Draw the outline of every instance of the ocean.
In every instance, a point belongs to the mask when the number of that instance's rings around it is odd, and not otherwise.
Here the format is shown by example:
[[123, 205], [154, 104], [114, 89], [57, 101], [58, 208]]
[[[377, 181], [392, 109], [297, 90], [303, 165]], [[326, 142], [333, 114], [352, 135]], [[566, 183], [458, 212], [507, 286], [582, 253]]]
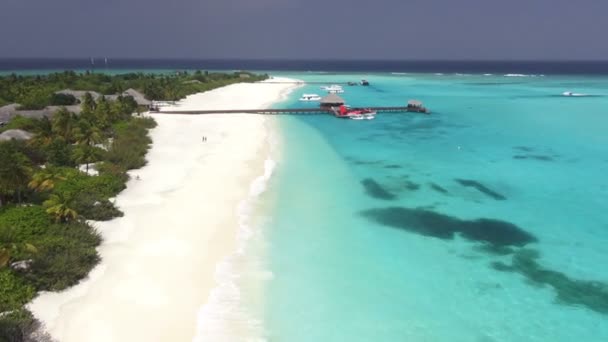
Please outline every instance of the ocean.
[[[275, 116], [272, 121], [278, 128], [270, 140], [273, 147], [264, 175], [252, 186], [252, 197], [239, 208], [241, 228], [238, 245], [239, 251], [218, 269], [227, 273], [228, 285], [215, 292], [221, 314], [213, 333], [228, 340], [305, 341], [467, 341], [478, 342], [521, 341], [608, 341], [608, 160], [608, 62], [352, 62], [184, 61], [112, 61], [103, 72], [147, 71], [168, 72], [178, 69], [262, 70], [278, 76], [325, 83], [370, 80], [370, 86], [345, 86], [343, 97], [352, 106], [402, 106], [410, 99], [422, 100], [433, 114], [378, 114], [374, 120], [344, 120], [326, 116]], [[88, 69], [90, 61], [2, 61], [0, 67], [3, 73], [37, 73], [41, 70]], [[317, 84], [295, 90], [279, 107], [315, 106], [297, 100], [302, 93], [323, 93]], [[562, 96], [567, 90], [583, 96]]]
[[[257, 335], [269, 341], [608, 341], [608, 266], [608, 178], [608, 77], [567, 75], [383, 73], [286, 73], [275, 73], [307, 81], [328, 82], [370, 80], [371, 86], [345, 86], [344, 99], [353, 106], [397, 106], [412, 98], [423, 101], [433, 114], [378, 114], [375, 120], [346, 120], [325, 116], [295, 116], [275, 118], [280, 126], [280, 152], [257, 216], [256, 269], [255, 276], [242, 278], [245, 298], [252, 283], [257, 290], [255, 299], [246, 304], [258, 323]], [[299, 89], [278, 106], [302, 107], [297, 98], [303, 93], [322, 93], [317, 84]], [[586, 96], [563, 97], [565, 90]]]

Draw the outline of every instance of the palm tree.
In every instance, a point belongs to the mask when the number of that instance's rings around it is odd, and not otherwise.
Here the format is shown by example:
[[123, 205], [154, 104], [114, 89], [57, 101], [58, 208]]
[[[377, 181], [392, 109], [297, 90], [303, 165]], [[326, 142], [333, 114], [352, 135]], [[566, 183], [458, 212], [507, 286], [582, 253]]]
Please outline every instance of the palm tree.
[[57, 181], [66, 179], [62, 173], [60, 169], [52, 167], [46, 167], [48, 168], [42, 169], [34, 174], [31, 181], [28, 184], [29, 188], [39, 192], [47, 191], [53, 189]]
[[106, 97], [102, 97], [98, 102], [94, 112], [94, 121], [95, 125], [102, 129], [106, 129], [110, 126], [111, 118], [111, 108], [109, 102], [104, 98]]
[[57, 134], [64, 138], [68, 142], [70, 142], [72, 138], [73, 127], [75, 119], [73, 115], [66, 108], [62, 107], [53, 115], [52, 122], [52, 131]]
[[[22, 153], [17, 148], [14, 142], [8, 142], [4, 143], [0, 143], [0, 195], [5, 194], [16, 194], [17, 196], [18, 203], [21, 203], [21, 197], [22, 191], [26, 186], [30, 178], [30, 175], [32, 170], [30, 160]], [[0, 198], [0, 206], [3, 204]]]
[[74, 137], [78, 144], [83, 144], [89, 146], [103, 142], [103, 137], [100, 130], [95, 126], [91, 124], [87, 119], [81, 118], [78, 122], [77, 127], [73, 131]]
[[74, 136], [78, 144], [74, 151], [74, 159], [79, 164], [86, 163], [86, 171], [88, 175], [89, 164], [96, 161], [99, 156], [98, 152], [94, 147], [94, 145], [103, 142], [103, 137], [100, 130], [83, 117], [78, 121], [78, 125], [74, 130]]
[[100, 156], [99, 153], [99, 149], [96, 149], [95, 147], [83, 144], [78, 144], [73, 152], [73, 156], [74, 160], [77, 164], [86, 164], [86, 172], [88, 175], [89, 168], [89, 164], [93, 163], [98, 160]]
[[42, 117], [38, 122], [36, 129], [36, 135], [30, 140], [29, 144], [38, 147], [43, 147], [47, 146], [52, 142], [53, 138], [53, 126], [51, 121], [46, 117]]
[[73, 196], [68, 193], [54, 193], [43, 204], [48, 214], [52, 215], [57, 222], [67, 222], [78, 218], [78, 214], [73, 208]]
[[96, 106], [95, 100], [89, 92], [84, 93], [83, 101], [81, 107], [82, 108], [82, 112], [86, 114], [89, 114], [93, 112]]

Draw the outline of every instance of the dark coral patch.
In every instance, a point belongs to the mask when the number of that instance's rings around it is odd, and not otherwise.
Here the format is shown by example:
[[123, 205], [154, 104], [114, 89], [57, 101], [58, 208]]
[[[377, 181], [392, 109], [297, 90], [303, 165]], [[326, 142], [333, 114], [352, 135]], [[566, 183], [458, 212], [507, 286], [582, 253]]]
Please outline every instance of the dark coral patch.
[[446, 194], [450, 193], [444, 188], [434, 183], [429, 183], [430, 188], [440, 193], [448, 195]]
[[463, 220], [436, 212], [422, 209], [413, 209], [402, 207], [389, 207], [391, 208], [372, 209], [361, 212], [363, 216], [377, 223], [387, 226], [426, 236], [430, 236], [446, 240], [452, 240], [457, 233], [467, 240], [485, 243], [496, 249], [511, 246], [522, 246], [537, 241], [536, 237], [517, 226], [508, 222], [491, 219]]
[[584, 306], [599, 313], [608, 315], [608, 284], [596, 281], [582, 280], [572, 279], [563, 273], [545, 268], [537, 262], [538, 257], [538, 252], [534, 250], [522, 249], [513, 255], [511, 266], [502, 262], [495, 262], [491, 265], [495, 270], [506, 272], [516, 272], [524, 276], [532, 285], [543, 286], [549, 285], [556, 291], [558, 303], [567, 305]]
[[377, 199], [386, 200], [392, 200], [396, 199], [396, 196], [387, 190], [374, 180], [370, 178], [365, 179], [360, 182], [364, 187], [367, 195]]
[[532, 159], [542, 161], [554, 161], [554, 159], [552, 156], [540, 155], [515, 155], [514, 157], [513, 155], [513, 159], [521, 159], [519, 160]]
[[420, 187], [420, 185], [411, 181], [406, 181], [404, 184], [405, 189], [409, 190], [410, 191], [415, 191], [419, 189]]
[[513, 149], [526, 152], [530, 152], [534, 150], [533, 148], [525, 146], [517, 146], [513, 147]]
[[462, 185], [462, 186], [475, 188], [475, 189], [493, 199], [498, 200], [506, 200], [506, 197], [490, 189], [484, 185], [478, 182], [473, 180], [459, 179], [455, 179], [458, 183]]
[[383, 168], [390, 169], [401, 169], [402, 167], [402, 166], [394, 164], [389, 164], [391, 165], [387, 165]]

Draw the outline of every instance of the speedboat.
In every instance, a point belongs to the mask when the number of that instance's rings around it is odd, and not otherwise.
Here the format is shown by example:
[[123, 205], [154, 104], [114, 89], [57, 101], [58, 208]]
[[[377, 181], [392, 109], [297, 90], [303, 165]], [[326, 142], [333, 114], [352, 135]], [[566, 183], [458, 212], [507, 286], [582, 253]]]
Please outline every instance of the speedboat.
[[361, 86], [362, 85], [365, 86], [369, 86], [369, 82], [367, 80], [363, 79], [360, 81]]
[[340, 88], [341, 89], [334, 89], [328, 90], [328, 93], [333, 94], [344, 93], [344, 90]]
[[578, 97], [587, 96], [589, 95], [578, 93], [576, 93], [568, 91], [561, 94], [564, 96], [569, 96]]
[[359, 109], [355, 110], [347, 111], [346, 115], [348, 118], [356, 120], [364, 120], [362, 119], [370, 120], [374, 119], [377, 112], [370, 109]]
[[303, 101], [307, 102], [314, 101], [320, 101], [322, 97], [317, 94], [304, 94], [300, 97], [299, 101]]

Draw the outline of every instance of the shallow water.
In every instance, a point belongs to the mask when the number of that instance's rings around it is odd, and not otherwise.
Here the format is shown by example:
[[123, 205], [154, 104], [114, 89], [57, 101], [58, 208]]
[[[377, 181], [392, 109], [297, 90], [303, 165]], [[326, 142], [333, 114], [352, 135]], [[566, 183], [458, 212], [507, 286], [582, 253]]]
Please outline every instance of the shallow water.
[[[304, 80], [346, 81], [366, 77], [372, 86], [345, 87], [344, 99], [353, 106], [402, 105], [412, 97], [423, 101], [434, 113], [429, 116], [417, 114], [379, 114], [374, 121], [339, 120], [328, 116], [281, 117], [282, 153], [265, 198], [267, 209], [264, 224], [264, 266], [270, 275], [263, 283], [263, 301], [254, 303], [264, 325], [264, 338], [271, 341], [366, 341], [370, 340], [447, 341], [602, 341], [608, 339], [608, 267], [608, 221], [607, 217], [608, 125], [608, 78], [572, 76], [521, 77], [414, 74], [329, 75], [308, 73], [287, 75]], [[316, 85], [296, 90], [287, 106], [300, 107], [297, 98], [302, 93], [322, 93]], [[593, 97], [562, 97], [564, 91], [597, 95]]]

